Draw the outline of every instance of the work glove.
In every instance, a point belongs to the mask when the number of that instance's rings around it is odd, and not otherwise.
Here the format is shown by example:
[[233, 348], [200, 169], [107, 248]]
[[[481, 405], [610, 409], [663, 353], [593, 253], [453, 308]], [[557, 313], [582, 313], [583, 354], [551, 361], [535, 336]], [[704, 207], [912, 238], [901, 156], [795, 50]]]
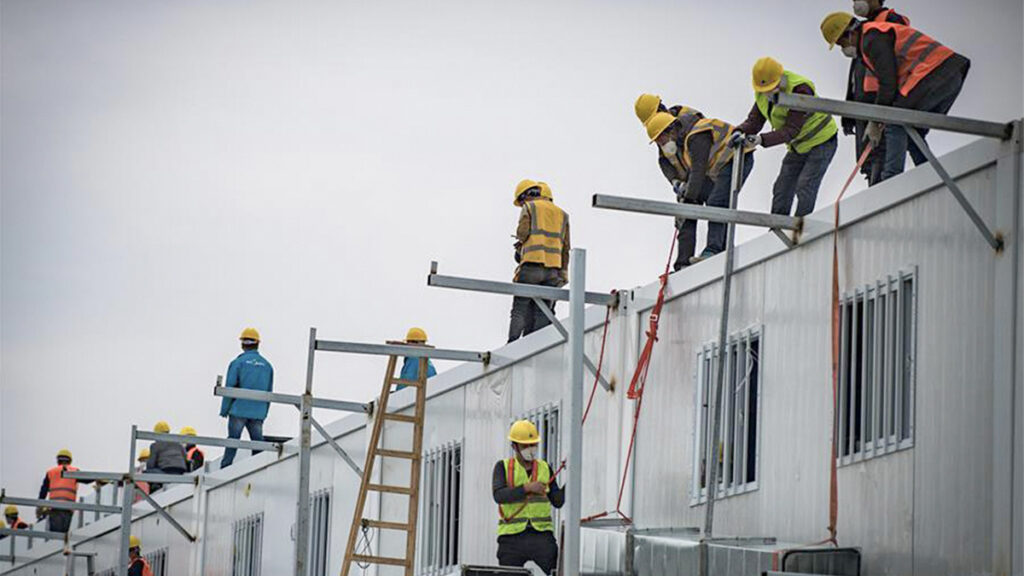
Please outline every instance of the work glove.
[[754, 135], [747, 135], [745, 138], [746, 146], [750, 148], [754, 148], [762, 145], [762, 137], [759, 133]]
[[735, 147], [745, 140], [746, 136], [745, 134], [737, 130], [732, 135], [727, 145], [731, 148]]
[[872, 121], [867, 124], [865, 131], [868, 141], [871, 143], [872, 147], [876, 147], [880, 144], [884, 129], [884, 125], [876, 121]]
[[687, 190], [687, 182], [680, 180], [673, 180], [672, 185], [674, 191], [678, 202], [681, 202]]

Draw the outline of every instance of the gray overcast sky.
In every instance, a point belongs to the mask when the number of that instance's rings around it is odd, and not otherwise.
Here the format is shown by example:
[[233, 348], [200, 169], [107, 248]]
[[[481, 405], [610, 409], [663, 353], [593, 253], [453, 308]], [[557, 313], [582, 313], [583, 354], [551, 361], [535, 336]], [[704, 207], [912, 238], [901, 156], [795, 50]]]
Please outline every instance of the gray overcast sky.
[[[846, 1], [726, 2], [561, 2], [93, 1], [3, 0], [0, 4], [2, 63], [0, 334], [0, 483], [13, 493], [32, 494], [59, 447], [72, 449], [81, 468], [124, 469], [131, 423], [149, 427], [160, 418], [213, 436], [225, 433], [210, 387], [237, 352], [237, 334], [246, 324], [260, 328], [279, 391], [300, 391], [304, 379], [307, 330], [317, 325], [323, 338], [377, 342], [403, 336], [408, 325], [422, 325], [437, 345], [489, 350], [504, 344], [509, 299], [428, 289], [424, 281], [431, 259], [446, 273], [508, 280], [514, 268], [510, 238], [518, 213], [509, 200], [519, 178], [545, 179], [572, 218], [574, 244], [588, 248], [588, 284], [595, 289], [625, 288], [653, 281], [667, 258], [671, 221], [589, 209], [592, 192], [672, 198], [631, 106], [638, 93], [649, 90], [731, 122], [741, 121], [751, 104], [750, 65], [764, 54], [815, 80], [822, 96], [843, 97], [848, 61], [823, 43], [817, 26], [826, 12], [850, 7]], [[1001, 121], [1023, 116], [1021, 0], [904, 0], [897, 5], [917, 26], [973, 60], [970, 76], [953, 114]], [[380, 387], [383, 360], [334, 356], [318, 360], [315, 388], [320, 395], [365, 401]], [[766, 211], [782, 151], [760, 151], [740, 207]], [[832, 202], [853, 164], [851, 140], [844, 139], [819, 197], [819, 206]], [[298, 427], [293, 410], [273, 408], [265, 430], [291, 436]], [[969, 138], [936, 134], [932, 141], [940, 153], [961, 145]]]

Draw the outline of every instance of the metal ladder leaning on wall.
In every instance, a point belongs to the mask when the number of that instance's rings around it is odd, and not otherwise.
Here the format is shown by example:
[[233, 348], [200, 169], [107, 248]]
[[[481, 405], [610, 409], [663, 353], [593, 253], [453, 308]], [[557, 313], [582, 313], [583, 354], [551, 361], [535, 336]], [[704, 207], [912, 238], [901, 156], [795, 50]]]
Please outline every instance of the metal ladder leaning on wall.
[[[404, 567], [405, 576], [412, 576], [414, 571], [422, 445], [428, 363], [428, 358], [418, 358], [418, 375], [416, 380], [405, 380], [395, 377], [398, 355], [390, 355], [369, 441], [368, 449], [347, 543], [341, 575], [348, 576], [353, 562]], [[407, 534], [404, 558], [377, 556], [356, 553], [358, 534], [369, 528], [403, 531]], [[409, 496], [408, 515], [405, 523], [364, 518], [363, 513], [367, 495], [371, 491]], [[410, 461], [409, 486], [402, 486], [372, 483], [374, 465], [378, 456]], [[383, 448], [381, 444], [383, 428], [386, 421], [409, 423], [413, 425], [412, 446], [410, 451]], [[413, 415], [389, 413], [387, 409], [393, 385], [413, 387], [416, 393]]]

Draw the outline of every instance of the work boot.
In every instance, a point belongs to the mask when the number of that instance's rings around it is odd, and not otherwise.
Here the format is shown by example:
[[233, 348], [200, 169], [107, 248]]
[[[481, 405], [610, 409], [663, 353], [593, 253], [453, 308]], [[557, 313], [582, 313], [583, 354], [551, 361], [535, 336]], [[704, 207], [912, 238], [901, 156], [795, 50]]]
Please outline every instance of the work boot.
[[689, 262], [690, 265], [696, 264], [709, 258], [718, 253], [712, 252], [706, 249], [697, 256], [690, 257]]
[[677, 259], [673, 265], [673, 272], [677, 272], [690, 265], [690, 261], [682, 259]]

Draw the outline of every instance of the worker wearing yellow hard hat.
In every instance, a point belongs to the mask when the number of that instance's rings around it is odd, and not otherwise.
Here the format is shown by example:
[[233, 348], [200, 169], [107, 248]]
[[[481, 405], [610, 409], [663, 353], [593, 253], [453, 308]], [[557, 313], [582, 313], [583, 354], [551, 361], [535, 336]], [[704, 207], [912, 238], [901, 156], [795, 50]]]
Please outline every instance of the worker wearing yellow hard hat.
[[[699, 111], [685, 105], [665, 106], [660, 96], [654, 94], [644, 93], [639, 96], [634, 105], [634, 109], [638, 118], [649, 133], [651, 131], [646, 122], [656, 114], [666, 113], [674, 117], [679, 124], [686, 131], [705, 116]], [[672, 186], [678, 202], [682, 202], [689, 170], [679, 161], [677, 152], [674, 148], [675, 144], [668, 144], [667, 150], [659, 147], [658, 161], [660, 170]], [[682, 221], [677, 221], [677, 226], [681, 225]]]
[[[179, 442], [161, 439], [153, 442], [149, 448], [149, 456], [146, 461], [146, 471], [153, 473], [180, 475], [186, 473], [188, 469], [183, 445]], [[167, 421], [160, 420], [154, 426], [154, 432], [161, 434], [170, 434], [170, 426]], [[160, 490], [163, 485], [153, 482], [150, 486], [152, 493]]]
[[[970, 67], [970, 60], [909, 25], [887, 21], [860, 21], [852, 13], [836, 12], [825, 17], [821, 24], [821, 32], [830, 49], [839, 44], [844, 55], [850, 58], [860, 58], [877, 81], [877, 89], [872, 104], [895, 107], [940, 114], [947, 114], [958, 97]], [[908, 149], [916, 165], [927, 162], [927, 157], [916, 146], [908, 147], [908, 135], [904, 126], [893, 124], [886, 127], [877, 122], [869, 122], [865, 131], [870, 142], [874, 145], [884, 144], [884, 159], [878, 180], [883, 181], [903, 172]], [[923, 138], [928, 130], [917, 129]]]
[[[75, 472], [79, 470], [72, 465], [72, 452], [65, 448], [58, 451], [56, 455], [57, 465], [46, 471], [39, 493], [39, 499], [72, 502], [76, 502], [79, 482], [88, 483], [92, 481], [83, 481], [64, 477], [64, 472]], [[73, 511], [60, 509], [45, 509], [39, 508], [36, 513], [38, 518], [47, 517], [47, 526], [49, 531], [65, 533], [70, 529]]]
[[[822, 180], [836, 152], [838, 127], [830, 115], [821, 113], [807, 113], [774, 104], [773, 97], [780, 93], [815, 96], [815, 86], [810, 80], [784, 67], [780, 62], [770, 57], [763, 57], [756, 61], [752, 69], [752, 79], [755, 101], [745, 121], [737, 126], [739, 133], [733, 138], [745, 138], [748, 144], [767, 148], [785, 144], [788, 150], [773, 188], [771, 213], [791, 215], [795, 197], [797, 202], [795, 216], [805, 216], [813, 211]], [[770, 123], [771, 131], [759, 134], [766, 121]]]
[[137, 536], [131, 535], [129, 541], [129, 561], [128, 576], [153, 576], [153, 571], [148, 561], [141, 554], [141, 548], [142, 542]]
[[[239, 338], [242, 351], [229, 365], [224, 383], [225, 387], [267, 392], [273, 392], [273, 367], [259, 351], [261, 340], [260, 334], [255, 328], [247, 327], [242, 332]], [[239, 439], [243, 430], [247, 430], [251, 440], [258, 441], [263, 440], [263, 423], [269, 413], [269, 402], [258, 400], [238, 399], [223, 397], [219, 416], [228, 418], [228, 438]], [[226, 448], [221, 461], [221, 469], [233, 464], [237, 449], [233, 448]], [[254, 456], [260, 451], [253, 451]]]
[[[570, 247], [569, 216], [554, 203], [551, 189], [548, 183], [525, 179], [516, 184], [514, 202], [521, 210], [515, 237], [515, 259], [518, 264], [513, 281], [519, 283], [558, 287], [567, 284]], [[548, 317], [531, 298], [514, 296], [510, 319], [508, 343], [550, 324]], [[554, 311], [554, 301], [544, 303], [548, 310]]]
[[[186, 442], [184, 446], [186, 454], [186, 463], [188, 472], [192, 472], [201, 469], [205, 462], [205, 453], [194, 443]], [[195, 428], [191, 426], [183, 426], [179, 432], [180, 435], [187, 436], [197, 436], [197, 432]]]
[[[400, 375], [401, 380], [415, 381], [419, 380], [419, 366], [420, 362], [418, 357], [404, 357]], [[422, 328], [416, 327], [412, 327], [407, 332], [404, 342], [406, 345], [425, 347], [427, 346], [427, 334]], [[436, 375], [436, 370], [432, 362], [427, 358], [426, 371], [426, 378], [430, 378]], [[403, 384], [399, 384], [395, 389], [400, 390], [407, 386]]]
[[4, 508], [4, 515], [7, 527], [11, 529], [26, 529], [30, 526], [25, 522], [21, 520], [18, 508], [13, 505], [9, 505]]
[[498, 507], [498, 561], [501, 566], [522, 566], [530, 560], [549, 575], [558, 564], [558, 548], [554, 534], [552, 508], [561, 508], [565, 499], [564, 490], [556, 481], [551, 463], [543, 460], [538, 452], [540, 437], [536, 426], [528, 420], [519, 420], [512, 424], [508, 437], [514, 455], [496, 462], [492, 475], [492, 495]]
[[[650, 141], [657, 144], [670, 166], [662, 166], [663, 172], [670, 169], [679, 180], [673, 186], [678, 202], [728, 208], [730, 203], [733, 149], [729, 143], [735, 128], [721, 120], [702, 117], [682, 120], [666, 112], [657, 112], [644, 124]], [[699, 257], [694, 257], [696, 245], [696, 220], [677, 220], [678, 234], [678, 250], [674, 267], [675, 271], [724, 250], [726, 229], [723, 223], [709, 221], [706, 245]], [[753, 156], [748, 150], [742, 176], [744, 182], [753, 166]]]

